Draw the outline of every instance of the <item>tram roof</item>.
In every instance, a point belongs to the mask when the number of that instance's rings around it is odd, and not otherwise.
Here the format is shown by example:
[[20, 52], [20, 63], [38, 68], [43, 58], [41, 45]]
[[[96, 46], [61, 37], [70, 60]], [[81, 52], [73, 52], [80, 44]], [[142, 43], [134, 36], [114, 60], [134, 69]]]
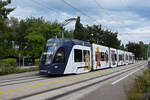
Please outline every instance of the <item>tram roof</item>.
[[54, 43], [67, 43], [69, 45], [70, 44], [77, 45], [90, 46], [92, 45], [88, 42], [83, 41], [75, 39], [67, 38], [52, 38], [46, 41], [49, 43], [49, 42]]

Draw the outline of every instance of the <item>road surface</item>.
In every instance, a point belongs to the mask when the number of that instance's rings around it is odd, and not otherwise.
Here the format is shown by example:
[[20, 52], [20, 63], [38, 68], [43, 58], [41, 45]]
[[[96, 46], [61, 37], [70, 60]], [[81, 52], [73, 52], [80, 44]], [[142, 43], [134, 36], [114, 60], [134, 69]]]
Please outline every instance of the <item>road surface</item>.
[[118, 67], [114, 68], [95, 71], [89, 73], [77, 75], [54, 76], [40, 76], [37, 71], [33, 72], [29, 72], [17, 74], [8, 75], [4, 76], [0, 76], [0, 100], [52, 100], [126, 100], [126, 95], [124, 90], [125, 90], [129, 87], [132, 82], [135, 75], [135, 74], [139, 74], [141, 73], [143, 69], [147, 67], [147, 63], [146, 61], [142, 61], [137, 63], [125, 66]]

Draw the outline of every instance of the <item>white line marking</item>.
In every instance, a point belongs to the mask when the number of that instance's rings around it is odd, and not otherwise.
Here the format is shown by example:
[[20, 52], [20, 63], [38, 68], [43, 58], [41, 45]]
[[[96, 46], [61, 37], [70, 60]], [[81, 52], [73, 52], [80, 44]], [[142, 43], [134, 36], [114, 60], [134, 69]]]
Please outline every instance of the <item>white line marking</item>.
[[146, 66], [143, 66], [143, 67], [136, 70], [123, 77], [111, 83], [113, 85], [126, 78], [136, 72], [144, 68]]

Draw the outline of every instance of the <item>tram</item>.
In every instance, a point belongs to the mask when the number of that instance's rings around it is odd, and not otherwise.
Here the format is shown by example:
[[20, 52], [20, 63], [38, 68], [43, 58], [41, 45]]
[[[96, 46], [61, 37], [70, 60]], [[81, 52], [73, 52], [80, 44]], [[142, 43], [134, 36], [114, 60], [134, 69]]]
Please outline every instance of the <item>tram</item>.
[[125, 51], [116, 49], [115, 48], [111, 48], [104, 46], [96, 44], [78, 40], [74, 39], [66, 38], [59, 38], [55, 39], [49, 39], [46, 44], [42, 54], [40, 60], [39, 70], [40, 74], [48, 75], [65, 74], [77, 74], [91, 72], [89, 71], [107, 68], [116, 67], [133, 63], [134, 58], [134, 55], [130, 52]]

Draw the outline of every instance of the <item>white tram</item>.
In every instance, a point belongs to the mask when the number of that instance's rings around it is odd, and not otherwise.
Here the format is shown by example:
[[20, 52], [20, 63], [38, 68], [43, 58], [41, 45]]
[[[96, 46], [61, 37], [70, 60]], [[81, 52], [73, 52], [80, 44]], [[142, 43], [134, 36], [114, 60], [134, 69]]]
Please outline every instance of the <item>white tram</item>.
[[86, 42], [74, 39], [64, 38], [59, 38], [57, 39], [49, 39], [47, 42], [43, 52], [41, 56], [40, 62], [40, 66], [39, 68], [40, 74], [47, 74], [45, 75], [51, 74], [55, 75], [56, 74], [74, 74], [85, 73], [94, 70], [102, 69], [107, 68], [120, 66], [129, 64], [134, 62], [134, 56], [132, 53], [120, 50], [114, 49], [116, 48], [111, 48], [104, 46], [95, 44], [91, 44], [88, 42]]

